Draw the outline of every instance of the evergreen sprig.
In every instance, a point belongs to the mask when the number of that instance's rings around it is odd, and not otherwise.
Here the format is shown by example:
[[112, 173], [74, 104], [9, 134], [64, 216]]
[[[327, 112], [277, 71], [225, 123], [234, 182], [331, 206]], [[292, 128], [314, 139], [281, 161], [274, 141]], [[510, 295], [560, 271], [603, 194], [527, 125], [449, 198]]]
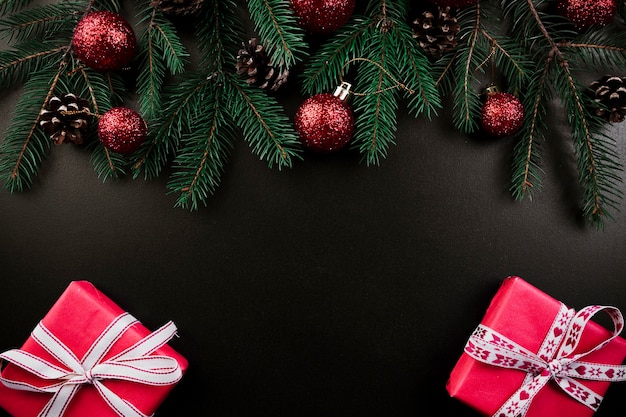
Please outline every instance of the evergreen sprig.
[[141, 114], [150, 126], [154, 120], [161, 118], [162, 92], [166, 75], [174, 76], [183, 73], [189, 55], [179, 36], [175, 27], [157, 8], [150, 5], [139, 12], [140, 22], [145, 28], [139, 43], [137, 88], [138, 102]]
[[12, 13], [25, 7], [29, 5], [33, 0], [0, 0], [0, 16], [7, 14]]
[[603, 227], [604, 219], [611, 217], [613, 211], [618, 209], [621, 194], [619, 190], [621, 165], [613, 141], [606, 133], [607, 125], [592, 114], [593, 102], [582, 79], [584, 71], [618, 71], [626, 66], [626, 37], [622, 28], [617, 28], [615, 24], [580, 32], [565, 17], [554, 13], [549, 2], [545, 0], [501, 0], [497, 2], [478, 0], [474, 6], [463, 9], [458, 16], [461, 27], [459, 47], [438, 60], [433, 66], [442, 94], [452, 95], [454, 99], [453, 122], [462, 133], [478, 133], [482, 102], [480, 95], [486, 84], [495, 83], [521, 98], [525, 111], [524, 125], [515, 137], [516, 143], [513, 154], [511, 192], [514, 198], [520, 200], [541, 188], [542, 170], [542, 144], [546, 140], [548, 108], [548, 101], [558, 98], [568, 116], [583, 198], [581, 209], [583, 216], [598, 228]]
[[0, 21], [0, 37], [15, 41], [21, 41], [27, 39], [46, 39], [48, 35], [64, 31], [71, 32], [77, 20], [77, 10], [84, 9], [86, 2], [67, 2], [62, 5], [51, 4], [45, 5], [30, 9], [20, 11], [7, 16]]
[[524, 87], [532, 70], [533, 62], [528, 56], [524, 46], [513, 40], [500, 34], [501, 30], [497, 25], [500, 12], [493, 3], [478, 1], [475, 6], [462, 9], [457, 16], [461, 27], [458, 47], [453, 51], [447, 53], [432, 66], [437, 76], [437, 82], [442, 94], [454, 96], [453, 113], [453, 122], [457, 129], [466, 134], [476, 133], [480, 128], [479, 123], [482, 104], [481, 96], [488, 85], [497, 83], [496, 73], [507, 83], [506, 87], [514, 94], [518, 94]]
[[224, 168], [228, 161], [231, 149], [234, 145], [235, 136], [228, 116], [227, 101], [223, 90], [209, 80], [198, 85], [198, 94], [203, 97], [208, 105], [202, 107], [202, 112], [194, 112], [181, 139], [181, 150], [174, 162], [176, 169], [169, 181], [167, 186], [170, 192], [178, 194], [177, 206], [196, 210], [200, 202], [206, 204], [206, 200], [213, 194], [219, 185]]
[[[269, 167], [291, 168], [294, 160], [300, 158], [300, 142], [287, 117], [275, 98], [260, 89], [248, 85], [234, 73], [236, 53], [243, 36], [242, 25], [234, 13], [237, 9], [230, 0], [215, 0], [208, 3], [200, 13], [195, 37], [203, 45], [198, 68], [184, 73], [175, 87], [163, 89], [160, 101], [167, 103], [153, 123], [153, 137], [140, 149], [133, 166], [135, 177], [142, 171], [146, 177], [158, 175], [172, 156], [172, 173], [167, 185], [169, 192], [178, 195], [176, 205], [196, 211], [216, 191], [239, 133], [259, 158], [266, 161]], [[282, 1], [248, 2], [256, 30], [273, 51], [272, 59], [287, 67], [296, 63], [304, 49], [303, 31], [294, 24], [295, 20]], [[144, 74], [151, 68], [144, 64], [138, 80], [162, 80], [160, 74]], [[163, 72], [165, 66], [161, 65], [158, 71]], [[150, 86], [150, 81], [139, 85]]]
[[304, 40], [304, 31], [297, 24], [296, 19], [287, 2], [280, 0], [250, 0], [247, 2], [251, 18], [255, 24], [255, 29], [259, 37], [269, 49], [270, 60], [271, 64], [280, 67], [284, 67], [288, 69], [300, 61], [304, 52], [307, 48], [307, 44]]
[[400, 96], [399, 89], [403, 89], [403, 97], [407, 103], [407, 110], [416, 117], [423, 113], [431, 117], [441, 105], [439, 95], [432, 76], [428, 59], [417, 46], [407, 23], [409, 1], [369, 0], [363, 16], [356, 15], [314, 54], [303, 74], [303, 93], [310, 94], [332, 91], [346, 75], [356, 66], [356, 77], [354, 107], [356, 116], [354, 136], [351, 147], [359, 151], [368, 165], [378, 165], [381, 159], [386, 158], [389, 147], [395, 143], [395, 137]]
[[27, 80], [30, 75], [45, 67], [53, 66], [61, 60], [63, 56], [68, 50], [67, 43], [54, 40], [36, 40], [24, 40], [8, 49], [0, 51], [0, 88], [5, 88], [9, 86], [21, 84]]
[[626, 67], [626, 38], [614, 24], [578, 33], [564, 17], [547, 14], [544, 1], [520, 0], [512, 2], [502, 1], [504, 13], [513, 21], [512, 39], [527, 49], [529, 58], [537, 62], [524, 95], [524, 102], [527, 113], [519, 142], [515, 148], [512, 177], [512, 193], [517, 200], [532, 195], [532, 191], [540, 188], [542, 172], [539, 168], [541, 148], [540, 143], [545, 139], [547, 107], [546, 103], [553, 97], [558, 97], [568, 117], [582, 192], [582, 215], [597, 228], [604, 228], [604, 219], [612, 218], [614, 211], [619, 209], [621, 176], [622, 167], [613, 139], [608, 136], [606, 124], [595, 116], [591, 110], [594, 105], [581, 76], [582, 71], [614, 71]]

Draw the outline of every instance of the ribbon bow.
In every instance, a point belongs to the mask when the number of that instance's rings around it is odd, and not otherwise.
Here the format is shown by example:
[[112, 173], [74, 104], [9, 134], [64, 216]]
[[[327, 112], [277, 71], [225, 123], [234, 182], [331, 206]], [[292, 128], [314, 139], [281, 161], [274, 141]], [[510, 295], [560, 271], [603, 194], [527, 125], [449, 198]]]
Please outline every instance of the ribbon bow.
[[0, 377], [0, 381], [9, 388], [26, 391], [52, 393], [52, 397], [37, 417], [62, 417], [73, 397], [84, 384], [92, 384], [111, 408], [121, 417], [147, 417], [133, 405], [120, 397], [100, 382], [105, 379], [116, 379], [157, 386], [173, 384], [180, 380], [182, 372], [176, 359], [166, 356], [151, 355], [151, 353], [163, 346], [176, 334], [176, 326], [170, 322], [112, 358], [102, 361], [115, 342], [132, 326], [139, 322], [127, 312], [113, 320], [94, 342], [81, 360], [40, 322], [32, 332], [32, 338], [58, 361], [69, 369], [65, 369], [23, 350], [15, 349], [0, 354], [0, 360], [5, 360], [45, 380], [57, 381], [51, 384], [41, 387]]
[[[580, 379], [611, 382], [626, 381], [626, 366], [590, 363], [579, 360], [587, 355], [602, 348], [619, 335], [624, 325], [622, 314], [618, 309], [608, 306], [588, 306], [577, 312], [562, 305], [538, 352], [534, 353], [523, 347], [487, 326], [479, 325], [469, 339], [465, 347], [465, 352], [478, 361], [503, 368], [517, 369], [527, 373], [521, 387], [495, 412], [494, 417], [504, 417], [525, 416], [535, 396], [550, 380], [554, 380], [563, 391], [577, 401], [596, 411], [603, 398], [586, 386], [576, 380]], [[580, 341], [584, 329], [592, 316], [600, 311], [605, 311], [612, 320], [614, 328], [610, 336], [587, 352], [573, 354]]]

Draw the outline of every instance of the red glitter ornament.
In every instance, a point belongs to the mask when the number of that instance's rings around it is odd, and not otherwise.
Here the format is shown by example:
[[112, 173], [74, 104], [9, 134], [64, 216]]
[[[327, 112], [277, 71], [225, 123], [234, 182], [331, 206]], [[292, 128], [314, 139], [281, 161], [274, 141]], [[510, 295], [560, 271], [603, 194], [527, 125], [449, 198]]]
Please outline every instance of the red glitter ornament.
[[98, 122], [98, 137], [105, 147], [120, 154], [129, 154], [138, 149], [140, 145], [144, 142], [147, 134], [147, 127], [145, 122], [141, 116], [135, 111], [129, 108], [123, 107], [115, 107], [104, 113], [100, 118]]
[[477, 3], [477, 0], [429, 0], [433, 3], [439, 6], [443, 7], [460, 8], [467, 7], [473, 5]]
[[346, 23], [354, 11], [356, 0], [291, 0], [291, 7], [298, 19], [298, 24], [307, 31], [313, 34], [328, 34], [334, 32]]
[[508, 93], [499, 92], [494, 87], [487, 90], [487, 98], [482, 108], [481, 126], [489, 134], [496, 137], [503, 137], [513, 135], [522, 127], [524, 116], [524, 108], [518, 98]]
[[617, 12], [618, 6], [617, 0], [559, 0], [557, 7], [560, 13], [570, 20], [579, 32], [594, 25], [604, 26], [611, 22]]
[[295, 128], [303, 145], [308, 149], [320, 153], [328, 153], [336, 151], [344, 147], [351, 140], [354, 128], [354, 117], [352, 111], [346, 101], [350, 85], [345, 83], [336, 90], [335, 94], [324, 93], [315, 95], [305, 100], [298, 109], [294, 118]]
[[80, 19], [74, 31], [72, 43], [76, 57], [88, 67], [98, 71], [112, 71], [121, 69], [128, 65], [135, 56], [137, 48], [137, 43], [135, 35], [129, 23], [119, 14], [109, 11], [96, 11], [87, 14]]

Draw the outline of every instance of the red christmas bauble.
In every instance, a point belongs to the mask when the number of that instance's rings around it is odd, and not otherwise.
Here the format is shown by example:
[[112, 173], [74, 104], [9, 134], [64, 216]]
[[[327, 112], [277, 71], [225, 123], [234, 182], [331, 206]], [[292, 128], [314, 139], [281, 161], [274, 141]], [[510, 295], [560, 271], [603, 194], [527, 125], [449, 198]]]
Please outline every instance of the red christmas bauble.
[[307, 31], [313, 34], [328, 34], [334, 32], [346, 23], [354, 11], [356, 0], [291, 0], [291, 7], [298, 19], [298, 24]]
[[557, 7], [560, 13], [570, 20], [578, 30], [583, 30], [594, 25], [604, 26], [611, 22], [617, 12], [618, 6], [617, 0], [559, 0]]
[[498, 92], [490, 92], [482, 108], [481, 124], [483, 129], [489, 134], [496, 137], [503, 137], [513, 135], [522, 127], [524, 116], [524, 109], [522, 104], [518, 98], [508, 93]]
[[303, 145], [314, 152], [329, 153], [341, 149], [351, 140], [354, 129], [354, 117], [351, 109], [345, 101], [331, 94], [323, 93], [308, 98], [299, 107], [294, 118], [295, 128]]
[[128, 65], [135, 56], [137, 48], [137, 43], [135, 35], [129, 23], [119, 14], [109, 11], [96, 11], [87, 14], [80, 19], [74, 31], [72, 43], [76, 57], [88, 67], [98, 71], [112, 71], [121, 69]]
[[105, 147], [120, 154], [129, 154], [138, 149], [140, 145], [144, 142], [147, 134], [147, 127], [145, 122], [141, 116], [135, 111], [129, 108], [123, 107], [116, 107], [109, 110], [102, 115], [98, 122], [98, 137]]
[[458, 8], [468, 7], [477, 3], [477, 0], [429, 0], [433, 3], [439, 6], [445, 7]]

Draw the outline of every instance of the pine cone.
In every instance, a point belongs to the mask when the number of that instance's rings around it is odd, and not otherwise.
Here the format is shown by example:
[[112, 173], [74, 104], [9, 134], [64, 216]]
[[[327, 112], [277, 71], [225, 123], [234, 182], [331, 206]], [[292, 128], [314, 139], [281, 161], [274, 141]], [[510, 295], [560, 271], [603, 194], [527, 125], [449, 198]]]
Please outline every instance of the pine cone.
[[61, 97], [52, 97], [47, 104], [47, 108], [41, 111], [39, 125], [55, 144], [60, 144], [64, 143], [66, 139], [75, 144], [83, 144], [83, 134], [85, 134], [89, 126], [91, 115], [88, 101], [78, 97], [73, 94], [69, 93], [61, 95]]
[[202, 6], [203, 0], [151, 0], [151, 6], [156, 8], [160, 10], [165, 14], [173, 16], [186, 16], [194, 14], [199, 11]]
[[254, 85], [266, 90], [276, 91], [282, 85], [286, 82], [289, 74], [288, 70], [276, 67], [271, 64], [267, 51], [263, 45], [257, 42], [257, 38], [253, 38], [248, 41], [247, 45], [243, 43], [243, 48], [239, 50], [237, 57], [236, 70], [237, 74], [245, 77], [248, 84]]
[[456, 36], [460, 29], [457, 19], [455, 15], [456, 9], [449, 7], [434, 6], [429, 10], [425, 10], [422, 15], [414, 20], [412, 27], [413, 37], [429, 56], [435, 59], [439, 59], [446, 52], [455, 48], [457, 44]]
[[593, 91], [595, 102], [600, 104], [595, 110], [596, 114], [609, 122], [616, 123], [624, 121], [626, 116], [626, 77], [612, 76], [605, 76], [598, 80], [594, 81], [590, 86]]

